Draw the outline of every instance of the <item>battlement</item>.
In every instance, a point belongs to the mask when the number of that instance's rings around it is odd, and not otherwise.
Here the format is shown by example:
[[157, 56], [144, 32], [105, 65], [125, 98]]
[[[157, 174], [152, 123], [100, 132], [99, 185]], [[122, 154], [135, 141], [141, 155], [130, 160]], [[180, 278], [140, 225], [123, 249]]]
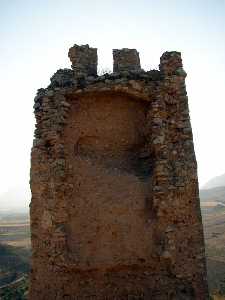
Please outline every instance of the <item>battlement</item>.
[[77, 78], [89, 76], [96, 76], [97, 74], [97, 65], [98, 61], [97, 54], [97, 49], [95, 48], [90, 48], [89, 45], [82, 45], [80, 46], [75, 44], [74, 46], [69, 49], [69, 51], [68, 55], [72, 63], [72, 67], [74, 71], [75, 77]]
[[97, 48], [93, 48], [88, 45], [75, 45], [69, 49], [68, 55], [72, 64], [72, 69], [59, 69], [51, 78], [51, 83], [49, 88], [56, 87], [68, 87], [70, 86], [85, 87], [96, 82], [104, 81], [106, 79], [110, 79], [112, 84], [117, 78], [117, 83], [119, 78], [142, 79], [147, 78], [150, 80], [159, 80], [169, 76], [176, 76], [185, 79], [186, 73], [183, 69], [181, 54], [180, 52], [172, 51], [163, 53], [160, 59], [159, 70], [144, 71], [141, 67], [139, 53], [136, 49], [130, 49], [126, 48], [120, 49], [113, 49], [112, 53], [113, 57], [113, 73], [108, 74], [104, 74], [100, 76], [97, 75], [98, 61]]
[[[89, 45], [83, 45], [79, 46], [75, 44], [74, 46], [69, 49], [68, 55], [72, 63], [72, 67], [74, 71], [75, 77], [80, 78], [78, 77], [97, 76], [97, 63], [98, 65], [97, 49], [89, 47]], [[113, 72], [127, 71], [134, 70], [141, 70], [139, 54], [136, 49], [122, 48], [124, 49], [113, 49]]]
[[136, 49], [130, 49], [124, 48], [120, 50], [116, 49], [113, 50], [113, 71], [116, 72], [124, 71], [137, 70], [137, 71], [142, 69], [141, 68], [139, 54]]
[[[74, 77], [78, 79], [79, 78], [84, 78], [90, 76], [96, 77], [97, 75], [98, 57], [96, 48], [92, 48], [87, 45], [75, 45], [69, 49], [68, 55], [72, 63], [72, 68], [74, 71]], [[124, 49], [113, 49], [113, 72], [116, 73], [126, 71], [133, 71], [140, 72], [142, 71], [140, 61], [139, 52], [135, 49], [122, 48]], [[166, 52], [161, 56], [159, 68], [162, 73], [166, 75], [172, 75], [179, 69], [180, 71], [183, 67], [182, 65], [181, 52], [172, 51], [170, 52]], [[184, 74], [184, 72], [180, 72], [180, 75]], [[179, 75], [179, 72], [176, 74]]]

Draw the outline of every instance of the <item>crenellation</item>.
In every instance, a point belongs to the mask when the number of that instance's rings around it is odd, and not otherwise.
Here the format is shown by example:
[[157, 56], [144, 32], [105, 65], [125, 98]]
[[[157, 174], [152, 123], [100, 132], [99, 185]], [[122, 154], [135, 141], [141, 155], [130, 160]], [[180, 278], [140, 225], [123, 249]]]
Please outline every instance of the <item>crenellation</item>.
[[39, 89], [34, 101], [34, 111], [36, 119], [35, 136], [31, 156], [31, 189], [32, 193], [31, 210], [32, 254], [32, 268], [29, 300], [81, 299], [94, 296], [100, 299], [125, 299], [130, 298], [151, 300], [168, 299], [206, 300], [208, 296], [202, 223], [199, 201], [197, 169], [185, 82], [186, 73], [183, 69], [181, 54], [177, 52], [165, 52], [160, 59], [159, 70], [145, 71], [141, 69], [138, 52], [134, 49], [114, 50], [114, 73], [97, 76], [97, 50], [86, 45], [82, 46], [74, 45], [68, 53], [72, 63], [72, 70], [67, 69], [59, 70], [52, 76], [50, 85], [45, 89]]
[[160, 63], [159, 68], [162, 73], [166, 76], [174, 75], [187, 77], [186, 76], [186, 74], [184, 70], [183, 71], [183, 66], [182, 62], [181, 53], [176, 51], [172, 51], [168, 52], [168, 51], [164, 53], [163, 54], [160, 59]]
[[136, 49], [132, 49], [125, 48], [121, 49], [114, 49], [113, 52], [113, 72], [130, 71], [141, 71], [141, 68], [139, 54]]
[[68, 55], [72, 63], [72, 69], [74, 70], [74, 74], [75, 78], [80, 78], [90, 76], [96, 76], [97, 74], [97, 67], [98, 61], [97, 54], [97, 50], [98, 49], [89, 47], [89, 45], [82, 45], [80, 46], [75, 44], [74, 46], [69, 49], [69, 51]]

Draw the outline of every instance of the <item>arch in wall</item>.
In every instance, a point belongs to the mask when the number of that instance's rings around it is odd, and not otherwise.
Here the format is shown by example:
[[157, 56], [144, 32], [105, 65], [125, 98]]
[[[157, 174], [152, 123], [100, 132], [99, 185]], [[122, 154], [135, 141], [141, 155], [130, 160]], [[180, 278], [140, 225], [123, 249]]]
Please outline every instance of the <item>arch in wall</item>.
[[70, 179], [74, 186], [73, 196], [67, 200], [69, 209], [68, 236], [68, 249], [73, 260], [83, 268], [99, 268], [120, 265], [143, 263], [150, 258], [152, 245], [151, 240], [152, 230], [149, 220], [149, 200], [151, 196], [151, 179], [152, 165], [151, 150], [149, 146], [150, 134], [149, 127], [149, 119], [150, 102], [145, 101], [141, 98], [135, 97], [129, 93], [111, 92], [85, 93], [73, 98], [70, 114], [64, 135], [65, 145], [68, 155], [68, 160], [71, 164], [72, 174]]

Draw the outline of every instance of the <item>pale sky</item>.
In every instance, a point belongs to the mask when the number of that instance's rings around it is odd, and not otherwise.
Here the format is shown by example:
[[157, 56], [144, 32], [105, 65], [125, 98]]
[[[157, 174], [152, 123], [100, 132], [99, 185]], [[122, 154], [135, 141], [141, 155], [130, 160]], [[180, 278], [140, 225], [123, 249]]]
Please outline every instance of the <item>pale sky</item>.
[[0, 195], [12, 189], [19, 189], [24, 195], [26, 203], [30, 202], [29, 185], [30, 151], [32, 143], [34, 127], [33, 101], [37, 88], [46, 87], [49, 83], [49, 79], [57, 69], [70, 67], [70, 62], [67, 56], [68, 50], [73, 44], [88, 44], [98, 48], [99, 62], [99, 67], [112, 69], [112, 48], [135, 48], [139, 51], [142, 67], [147, 70], [158, 67], [160, 57], [164, 51], [178, 50], [182, 52], [183, 64], [188, 76], [186, 80], [198, 168], [200, 186], [213, 177], [225, 173], [225, 141], [224, 137], [225, 119], [225, 0], [156, 0], [108, 0], [9, 0], [0, 0], [0, 82], [1, 86], [0, 129], [1, 148], [0, 153]]

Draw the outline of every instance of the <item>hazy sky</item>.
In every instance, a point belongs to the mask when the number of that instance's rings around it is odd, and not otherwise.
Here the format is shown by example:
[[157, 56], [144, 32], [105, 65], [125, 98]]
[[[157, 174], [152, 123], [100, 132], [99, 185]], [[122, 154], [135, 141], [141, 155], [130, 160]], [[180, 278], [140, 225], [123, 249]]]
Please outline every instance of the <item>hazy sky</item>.
[[0, 83], [1, 87], [0, 128], [1, 149], [0, 154], [0, 195], [13, 188], [19, 188], [24, 191], [29, 202], [29, 184], [30, 150], [32, 143], [34, 126], [33, 105], [33, 99], [38, 88], [45, 87], [49, 84], [49, 79], [56, 70], [60, 68], [71, 67], [67, 55], [69, 47], [75, 43], [80, 44], [88, 44], [98, 48], [99, 62], [100, 68], [112, 68], [112, 48], [137, 48], [140, 53], [141, 62], [144, 69], [158, 68], [159, 59], [163, 52], [169, 50], [176, 50], [182, 52], [184, 67], [188, 74], [186, 82], [187, 86], [196, 153], [198, 162], [199, 178], [200, 184], [204, 184], [209, 178], [225, 173], [225, 141], [224, 137], [225, 119], [225, 0], [173, 0], [164, 1], [160, 0], [124, 0], [82, 0], [78, 1], [74, 0], [0, 0]]

